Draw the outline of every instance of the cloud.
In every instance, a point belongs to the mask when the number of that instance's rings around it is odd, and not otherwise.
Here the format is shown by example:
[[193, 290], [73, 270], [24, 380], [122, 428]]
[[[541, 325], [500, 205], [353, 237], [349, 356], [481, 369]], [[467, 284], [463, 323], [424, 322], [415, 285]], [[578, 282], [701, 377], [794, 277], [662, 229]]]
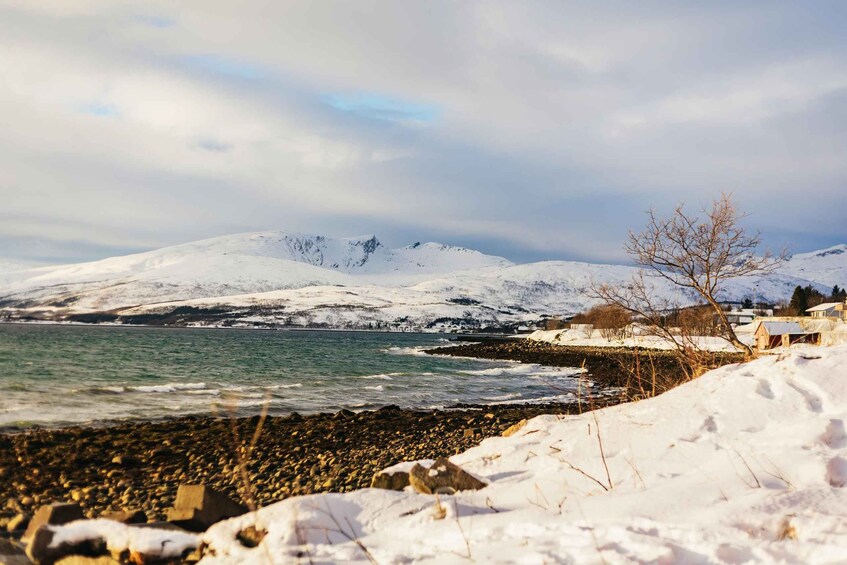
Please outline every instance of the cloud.
[[462, 2], [281, 2], [203, 3], [82, 1], [70, 3], [0, 1], [4, 85], [0, 89], [1, 198], [0, 257], [19, 254], [12, 241], [19, 236], [90, 242], [88, 254], [172, 243], [242, 230], [283, 229], [340, 236], [374, 232], [392, 246], [425, 239], [470, 245], [517, 260], [547, 258], [626, 260], [620, 249], [628, 228], [640, 228], [646, 208], [667, 209], [680, 200], [697, 205], [724, 190], [734, 191], [752, 226], [777, 243], [789, 240], [796, 251], [847, 240], [842, 193], [847, 172], [847, 41], [842, 34], [847, 18], [841, 3], [640, 3]]

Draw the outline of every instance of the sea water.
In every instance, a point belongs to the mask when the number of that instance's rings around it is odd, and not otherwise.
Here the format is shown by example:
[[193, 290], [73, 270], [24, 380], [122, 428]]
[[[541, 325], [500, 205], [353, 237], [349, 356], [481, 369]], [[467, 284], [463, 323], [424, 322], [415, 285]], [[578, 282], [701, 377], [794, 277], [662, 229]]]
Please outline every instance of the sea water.
[[0, 429], [94, 423], [132, 419], [155, 419], [193, 414], [205, 415], [256, 414], [267, 408], [270, 414], [307, 413], [375, 408], [391, 404], [407, 408], [448, 408], [459, 403], [489, 404], [574, 401], [580, 370], [427, 355], [421, 350], [450, 344], [446, 335], [323, 331], [285, 331], [56, 325], [0, 324]]

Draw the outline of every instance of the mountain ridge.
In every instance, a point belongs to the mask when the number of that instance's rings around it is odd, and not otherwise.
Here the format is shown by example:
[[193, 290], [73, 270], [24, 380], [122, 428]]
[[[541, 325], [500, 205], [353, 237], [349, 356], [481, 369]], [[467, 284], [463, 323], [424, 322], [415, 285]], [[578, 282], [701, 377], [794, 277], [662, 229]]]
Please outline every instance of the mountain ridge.
[[[168, 308], [238, 310], [238, 317], [224, 317], [228, 322], [248, 325], [346, 327], [429, 327], [457, 324], [462, 327], [532, 323], [546, 316], [574, 314], [596, 303], [587, 292], [595, 281], [623, 285], [637, 269], [631, 266], [559, 261], [516, 264], [504, 258], [434, 242], [420, 242], [394, 249], [384, 246], [375, 235], [340, 238], [280, 231], [266, 231], [220, 236], [145, 252], [79, 264], [0, 271], [0, 308], [20, 314], [55, 317], [106, 312], [116, 315], [168, 315]], [[810, 285], [827, 292], [834, 284], [847, 285], [847, 244], [813, 252], [798, 254], [769, 276], [728, 281], [723, 299], [787, 300], [796, 285]], [[689, 299], [669, 284], [658, 282], [658, 291], [684, 303]]]

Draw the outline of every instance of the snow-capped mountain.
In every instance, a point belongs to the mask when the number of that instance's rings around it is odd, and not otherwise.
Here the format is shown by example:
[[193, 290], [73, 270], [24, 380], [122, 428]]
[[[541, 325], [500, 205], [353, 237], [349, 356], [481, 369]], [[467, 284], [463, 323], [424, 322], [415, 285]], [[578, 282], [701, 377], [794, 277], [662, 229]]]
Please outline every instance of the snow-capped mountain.
[[781, 272], [801, 278], [809, 279], [824, 285], [831, 289], [835, 284], [843, 288], [847, 283], [847, 244], [840, 244], [826, 249], [807, 253], [796, 254], [780, 268]]
[[[453, 325], [479, 327], [535, 321], [544, 316], [580, 312], [594, 303], [588, 292], [593, 282], [626, 283], [635, 271], [634, 267], [555, 261], [516, 265], [506, 259], [463, 248], [431, 243], [418, 243], [397, 249], [389, 249], [372, 236], [337, 239], [322, 236], [276, 232], [262, 232], [219, 237], [132, 255], [74, 265], [0, 270], [0, 308], [18, 315], [58, 318], [94, 312], [143, 320], [171, 323], [209, 323], [343, 327], [441, 327]], [[825, 292], [834, 284], [847, 285], [847, 245], [795, 256], [777, 272], [766, 277], [733, 280], [726, 286], [724, 298], [740, 300], [749, 297], [774, 301], [788, 298], [796, 285], [812, 284]], [[684, 303], [687, 299], [678, 290], [659, 280], [656, 292]], [[199, 315], [187, 320], [166, 318], [176, 310]]]

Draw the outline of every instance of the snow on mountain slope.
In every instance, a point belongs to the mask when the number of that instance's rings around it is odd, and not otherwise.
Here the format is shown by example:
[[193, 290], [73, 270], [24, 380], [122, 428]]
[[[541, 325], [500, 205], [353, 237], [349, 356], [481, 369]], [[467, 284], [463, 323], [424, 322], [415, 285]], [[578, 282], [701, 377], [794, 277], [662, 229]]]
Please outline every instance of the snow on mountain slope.
[[[537, 321], [542, 315], [558, 315], [579, 312], [595, 303], [588, 292], [592, 283], [626, 284], [635, 271], [634, 267], [555, 261], [516, 265], [507, 260], [466, 249], [432, 243], [416, 244], [397, 249], [386, 248], [373, 236], [339, 239], [281, 232], [262, 232], [219, 237], [138, 254], [75, 265], [0, 272], [0, 306], [65, 313], [122, 310], [128, 313], [163, 313], [180, 306], [241, 308], [239, 322], [281, 325], [322, 325], [332, 327], [427, 327], [456, 320], [483, 326]], [[830, 280], [847, 271], [847, 245], [820, 252], [798, 255], [783, 268], [764, 277], [739, 279], [727, 282], [723, 298], [734, 301], [749, 297], [769, 301], [787, 300], [796, 286], [812, 284], [827, 292], [831, 287]], [[666, 281], [656, 280], [656, 293], [683, 304], [692, 300]]]
[[78, 311], [108, 310], [148, 303], [221, 296], [324, 285], [345, 285], [366, 284], [373, 278], [385, 284], [408, 284], [439, 274], [464, 270], [482, 270], [510, 265], [509, 261], [470, 250], [432, 243], [418, 244], [395, 250], [384, 248], [375, 237], [338, 239], [280, 232], [262, 232], [220, 237], [127, 256], [80, 264], [10, 272], [0, 279], [0, 300], [34, 306], [66, 306]]
[[847, 286], [847, 244], [840, 244], [823, 250], [795, 255], [781, 267], [780, 271], [801, 278], [813, 280], [828, 287], [829, 291], [835, 284], [842, 288]]

